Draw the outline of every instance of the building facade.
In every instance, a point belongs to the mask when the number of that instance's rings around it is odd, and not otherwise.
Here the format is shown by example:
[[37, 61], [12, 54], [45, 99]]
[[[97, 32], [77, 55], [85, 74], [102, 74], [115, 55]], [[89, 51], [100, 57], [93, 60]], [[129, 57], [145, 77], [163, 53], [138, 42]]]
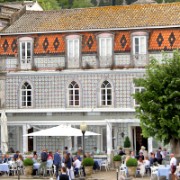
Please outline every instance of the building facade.
[[110, 155], [112, 151], [123, 145], [125, 135], [130, 137], [132, 149], [138, 151], [142, 144], [152, 151], [152, 138], [146, 139], [142, 137], [138, 119], [135, 116], [135, 108], [138, 104], [133, 98], [132, 94], [136, 91], [142, 91], [143, 87], [135, 87], [133, 80], [143, 76], [145, 72], [145, 67], [153, 57], [161, 61], [163, 57], [162, 51], [165, 51], [167, 57], [171, 57], [173, 50], [180, 48], [180, 3], [173, 3], [169, 4], [152, 4], [121, 6], [114, 6], [66, 10], [42, 12], [26, 12], [16, 21], [11, 25], [2, 31], [0, 35], [0, 53], [1, 69], [4, 73], [1, 82], [1, 107], [5, 109], [8, 120], [9, 142], [9, 147], [25, 152], [35, 150], [40, 151], [42, 147], [46, 147], [54, 152], [57, 147], [62, 147], [66, 144], [75, 151], [82, 145], [82, 137], [65, 138], [59, 137], [23, 137], [23, 134], [62, 124], [70, 124], [77, 129], [82, 122], [86, 122], [89, 130], [100, 133], [99, 137], [91, 136], [86, 138], [86, 151], [91, 151], [95, 145], [102, 151]]

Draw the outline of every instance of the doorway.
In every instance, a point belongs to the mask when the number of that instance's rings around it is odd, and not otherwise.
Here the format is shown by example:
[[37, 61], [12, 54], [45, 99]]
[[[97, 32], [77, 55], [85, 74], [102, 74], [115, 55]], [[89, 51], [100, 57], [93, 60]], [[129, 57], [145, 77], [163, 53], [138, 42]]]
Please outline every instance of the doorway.
[[142, 146], [143, 146], [147, 149], [145, 150], [148, 150], [148, 139], [143, 137], [142, 135], [142, 131], [141, 127], [137, 126], [136, 127], [132, 127], [132, 137], [133, 145], [132, 143], [133, 147], [134, 151], [135, 149], [136, 154], [138, 154], [141, 147]]
[[[33, 137], [32, 136], [28, 136], [28, 151], [33, 151]], [[29, 128], [31, 129], [28, 129], [28, 134], [33, 132], [33, 128]]]

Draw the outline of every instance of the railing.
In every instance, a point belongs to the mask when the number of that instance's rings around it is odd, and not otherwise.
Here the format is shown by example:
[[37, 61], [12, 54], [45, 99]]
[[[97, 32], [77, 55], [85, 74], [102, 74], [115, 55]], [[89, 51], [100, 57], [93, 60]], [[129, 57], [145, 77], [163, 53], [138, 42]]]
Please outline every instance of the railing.
[[149, 63], [149, 59], [148, 54], [137, 54], [133, 55], [132, 61], [133, 59], [132, 65], [133, 63], [135, 67], [143, 67]]

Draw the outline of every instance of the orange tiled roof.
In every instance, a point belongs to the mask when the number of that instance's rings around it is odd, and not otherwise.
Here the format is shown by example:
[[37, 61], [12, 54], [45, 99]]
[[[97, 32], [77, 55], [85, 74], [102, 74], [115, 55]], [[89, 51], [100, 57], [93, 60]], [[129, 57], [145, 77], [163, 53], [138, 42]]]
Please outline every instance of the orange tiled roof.
[[58, 11], [27, 12], [23, 15], [20, 18], [4, 31], [4, 33], [27, 33], [40, 32], [75, 31], [90, 31], [94, 30], [117, 29], [135, 29], [133, 28], [141, 29], [149, 27], [174, 27], [180, 27], [180, 4], [178, 1], [177, 3], [157, 4], [134, 5], [120, 6], [111, 6], [90, 8], [72, 9], [66, 9]]

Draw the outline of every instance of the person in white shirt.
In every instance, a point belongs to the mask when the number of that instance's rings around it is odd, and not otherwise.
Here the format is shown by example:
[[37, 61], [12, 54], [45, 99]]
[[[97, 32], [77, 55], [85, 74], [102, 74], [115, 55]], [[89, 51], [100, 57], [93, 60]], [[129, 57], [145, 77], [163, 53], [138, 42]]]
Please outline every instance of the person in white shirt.
[[81, 162], [76, 155], [74, 158], [74, 162], [73, 163], [75, 176], [77, 176], [79, 174], [79, 170], [81, 166]]
[[177, 159], [175, 158], [173, 153], [171, 153], [170, 156], [171, 159], [170, 160], [171, 173], [172, 175], [172, 180], [176, 180], [174, 179], [176, 178], [174, 172], [175, 174], [177, 162]]

